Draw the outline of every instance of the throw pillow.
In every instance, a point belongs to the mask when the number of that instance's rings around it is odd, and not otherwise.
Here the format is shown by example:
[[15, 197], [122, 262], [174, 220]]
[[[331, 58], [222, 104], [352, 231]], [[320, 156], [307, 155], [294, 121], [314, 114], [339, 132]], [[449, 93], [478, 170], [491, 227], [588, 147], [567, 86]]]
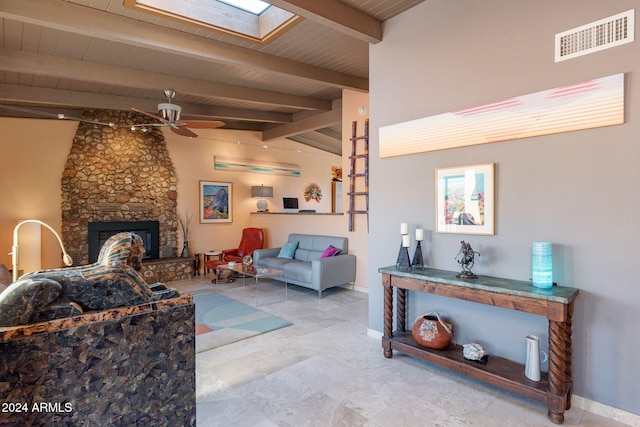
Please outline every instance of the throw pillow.
[[276, 256], [279, 258], [284, 258], [293, 259], [296, 250], [298, 245], [298, 242], [286, 242], [282, 247], [278, 255]]
[[321, 258], [325, 258], [330, 257], [337, 255], [340, 251], [340, 249], [335, 247], [331, 245], [329, 245], [324, 251], [321, 255]]

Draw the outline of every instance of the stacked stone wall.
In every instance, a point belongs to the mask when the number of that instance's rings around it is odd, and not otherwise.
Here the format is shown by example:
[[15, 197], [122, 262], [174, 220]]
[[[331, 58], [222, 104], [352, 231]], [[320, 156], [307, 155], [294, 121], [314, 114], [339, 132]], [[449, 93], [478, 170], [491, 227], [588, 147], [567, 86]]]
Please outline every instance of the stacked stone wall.
[[[167, 149], [162, 131], [157, 127], [151, 127], [145, 132], [139, 129], [134, 132], [128, 128], [115, 128], [80, 121], [61, 179], [62, 199], [62, 236], [65, 246], [77, 265], [88, 263], [88, 222], [126, 221], [160, 221], [160, 258], [177, 257], [177, 214], [176, 210], [177, 190], [177, 177]], [[98, 110], [88, 110], [83, 114], [84, 119], [127, 124], [144, 123], [149, 119], [135, 112], [118, 112]]]

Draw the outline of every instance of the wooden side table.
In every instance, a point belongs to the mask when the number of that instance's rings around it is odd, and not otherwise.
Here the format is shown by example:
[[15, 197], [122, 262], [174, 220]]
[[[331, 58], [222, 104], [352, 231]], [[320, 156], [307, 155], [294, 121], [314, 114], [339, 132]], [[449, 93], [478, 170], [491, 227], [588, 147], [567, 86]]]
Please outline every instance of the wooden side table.
[[[571, 368], [572, 362], [571, 328], [574, 301], [579, 292], [576, 288], [556, 286], [550, 289], [534, 288], [530, 282], [483, 276], [473, 279], [456, 279], [456, 272], [431, 269], [404, 271], [391, 266], [377, 269], [382, 275], [382, 284], [384, 288], [384, 330], [382, 342], [385, 357], [391, 358], [394, 350], [446, 368], [539, 402], [546, 404], [549, 418], [553, 423], [562, 424], [564, 420], [564, 411], [570, 408], [573, 385]], [[446, 350], [430, 350], [419, 346], [412, 338], [411, 325], [407, 328], [407, 301], [408, 291], [415, 291], [438, 295], [545, 316], [549, 324], [549, 373], [542, 373], [541, 382], [530, 381], [524, 374], [524, 365], [492, 355], [485, 366], [464, 359], [461, 345], [451, 344]], [[394, 307], [396, 311], [397, 330], [393, 331]], [[394, 287], [397, 300], [394, 305]]]
[[195, 255], [194, 253], [193, 266], [193, 275], [194, 277], [198, 275], [200, 275], [201, 263], [201, 255], [200, 253], [196, 253]]

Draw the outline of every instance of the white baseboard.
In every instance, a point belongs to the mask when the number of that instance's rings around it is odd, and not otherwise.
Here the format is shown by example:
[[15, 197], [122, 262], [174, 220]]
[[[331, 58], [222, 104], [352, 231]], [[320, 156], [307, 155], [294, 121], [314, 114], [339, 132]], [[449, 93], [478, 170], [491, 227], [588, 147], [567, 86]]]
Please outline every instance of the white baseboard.
[[352, 289], [355, 291], [366, 293], [368, 294], [369, 292], [369, 288], [362, 287], [349, 284], [344, 284], [346, 285], [340, 285], [339, 287], [345, 288], [348, 289]]
[[379, 331], [368, 328], [367, 331], [367, 335], [371, 337], [380, 339], [383, 337], [383, 333]]
[[638, 415], [612, 407], [574, 394], [571, 401], [572, 407], [579, 408], [600, 416], [631, 426], [640, 427], [640, 415]]
[[[635, 427], [640, 427], [640, 415], [638, 415], [615, 408], [574, 394], [572, 397], [571, 403], [573, 408], [578, 408], [609, 419]], [[367, 331], [367, 335], [373, 338], [380, 339], [382, 338], [383, 334], [382, 332], [368, 328]]]

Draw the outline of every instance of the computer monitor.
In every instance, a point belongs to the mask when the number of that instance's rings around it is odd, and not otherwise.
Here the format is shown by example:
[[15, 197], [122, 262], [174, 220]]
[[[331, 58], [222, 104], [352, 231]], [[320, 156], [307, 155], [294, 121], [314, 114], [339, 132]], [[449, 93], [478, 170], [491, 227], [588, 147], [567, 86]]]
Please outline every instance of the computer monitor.
[[283, 198], [283, 207], [285, 212], [298, 212], [299, 207], [298, 198], [284, 197]]

